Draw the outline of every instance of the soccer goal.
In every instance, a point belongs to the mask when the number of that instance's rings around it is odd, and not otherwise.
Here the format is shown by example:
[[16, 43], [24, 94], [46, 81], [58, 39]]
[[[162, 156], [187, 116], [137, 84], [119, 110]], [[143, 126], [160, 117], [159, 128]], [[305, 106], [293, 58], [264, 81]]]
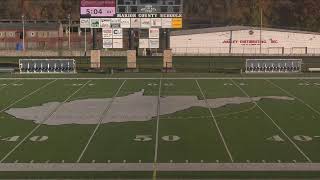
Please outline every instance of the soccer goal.
[[20, 59], [19, 61], [19, 65], [20, 73], [76, 73], [76, 63], [74, 59]]
[[301, 72], [302, 59], [247, 59], [246, 62], [246, 73], [297, 73]]

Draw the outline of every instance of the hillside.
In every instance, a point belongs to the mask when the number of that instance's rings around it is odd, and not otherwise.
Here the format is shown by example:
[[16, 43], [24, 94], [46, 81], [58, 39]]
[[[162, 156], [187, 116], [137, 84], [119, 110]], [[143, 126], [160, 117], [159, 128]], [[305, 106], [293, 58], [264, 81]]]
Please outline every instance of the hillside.
[[[193, 24], [197, 23], [209, 26], [238, 25], [251, 25], [256, 26], [260, 24], [259, 0], [201, 0], [197, 1], [191, 0], [184, 0], [185, 8], [184, 6], [186, 24]], [[261, 0], [263, 9], [263, 26], [285, 28], [294, 28], [304, 30], [320, 31], [320, 3], [316, 0]], [[54, 20], [65, 19], [70, 12], [74, 20], [79, 19], [79, 0], [24, 0], [24, 9], [27, 19], [47, 19]], [[22, 9], [22, 0], [1, 0], [0, 15], [0, 19], [18, 19], [21, 17]]]

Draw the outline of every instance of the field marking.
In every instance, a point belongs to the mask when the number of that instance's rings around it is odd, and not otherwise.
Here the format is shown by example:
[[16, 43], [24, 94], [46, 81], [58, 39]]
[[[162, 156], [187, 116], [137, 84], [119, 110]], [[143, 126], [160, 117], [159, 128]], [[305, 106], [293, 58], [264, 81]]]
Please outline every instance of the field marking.
[[79, 77], [71, 78], [60, 77], [57, 77], [53, 78], [0, 78], [0, 80], [15, 80], [13, 79], [20, 80], [52, 80], [56, 79], [61, 80], [161, 80], [159, 79], [166, 80], [215, 80], [226, 80], [235, 79], [242, 80], [240, 79], [256, 80], [273, 79], [288, 80], [292, 79], [293, 80], [303, 79], [314, 80], [320, 80], [320, 77], [152, 77], [148, 78], [148, 77], [141, 78], [137, 77], [135, 78], [121, 77], [115, 78], [117, 77], [112, 78], [108, 77], [98, 78], [88, 78], [82, 77], [84, 78]]
[[153, 164], [153, 179], [156, 180], [157, 176], [157, 166], [158, 154], [159, 138], [159, 129], [160, 113], [160, 105], [161, 93], [162, 81], [160, 78], [159, 85], [158, 95], [157, 99], [158, 97], [157, 104], [157, 113], [156, 130], [155, 147], [154, 161]]
[[78, 158], [76, 162], [79, 163], [82, 159], [86, 151], [94, 137], [94, 136], [99, 128], [104, 118], [109, 111], [112, 105], [112, 104], [119, 93], [121, 89], [124, 85], [126, 82], [126, 80], [125, 79], [117, 90], [116, 92], [109, 103], [108, 104], [106, 108], [105, 108], [98, 121], [98, 123], [95, 128], [89, 139], [84, 148], [81, 152], [81, 153]]
[[[320, 163], [296, 163], [298, 162], [280, 163], [276, 162], [270, 163], [217, 163], [175, 163], [159, 163], [158, 168], [160, 172], [188, 172], [192, 171], [199, 172], [265, 172], [271, 171], [270, 172], [320, 172]], [[143, 172], [141, 171], [151, 172], [153, 167], [153, 163], [79, 163], [13, 163], [4, 163], [0, 165], [0, 172], [72, 172], [139, 172]]]
[[[306, 160], [310, 163], [312, 163], [312, 161], [302, 150], [293, 140], [289, 137], [275, 121], [261, 108], [257, 102], [253, 101], [252, 103], [255, 103], [260, 110], [266, 115], [277, 128], [291, 143], [300, 153], [302, 155], [303, 155]], [[244, 89], [243, 89], [237, 84], [232, 80], [231, 80], [242, 92], [245, 95], [249, 98], [251, 98]]]
[[219, 133], [221, 139], [223, 143], [229, 157], [232, 163], [234, 162], [233, 157], [230, 151], [223, 135], [221, 131], [217, 121], [208, 102], [206, 97], [205, 96], [199, 83], [198, 80], [195, 80], [198, 87], [201, 93], [203, 98], [210, 113], [213, 121]]
[[288, 95], [296, 99], [306, 106], [311, 110], [318, 114], [319, 116], [320, 114], [320, 112], [307, 103], [301, 99], [295, 96], [290, 92], [281, 87], [273, 82], [269, 80], [265, 80], [268, 82], [275, 87], [276, 87]]
[[13, 84], [15, 84], [23, 80], [21, 80], [20, 78], [20, 80], [16, 80], [12, 82], [7, 84], [0, 87], [0, 91], [1, 90], [5, 88], [8, 87]]
[[53, 83], [57, 81], [58, 80], [55, 80], [51, 81], [40, 87], [28, 94], [12, 103], [1, 110], [0, 109], [0, 113], [1, 113], [10, 108], [19, 102], [25, 99], [41, 90]]
[[47, 115], [39, 124], [28, 133], [17, 145], [10, 151], [0, 160], [0, 163], [2, 163], [18, 148], [38, 129], [39, 129], [41, 125], [51, 117], [58, 109], [72, 97], [76, 94], [88, 84], [91, 80], [89, 80], [82, 86], [75, 91], [61, 103], [55, 108], [54, 108], [52, 112]]

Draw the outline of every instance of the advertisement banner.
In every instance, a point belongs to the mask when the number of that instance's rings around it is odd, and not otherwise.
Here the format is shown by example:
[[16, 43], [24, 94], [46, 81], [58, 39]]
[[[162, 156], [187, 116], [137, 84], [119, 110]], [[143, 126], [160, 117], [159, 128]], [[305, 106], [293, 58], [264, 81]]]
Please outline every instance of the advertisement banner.
[[119, 18], [112, 18], [111, 21], [111, 28], [120, 28], [121, 26], [121, 19]]
[[101, 20], [101, 28], [111, 28], [111, 19], [109, 18], [101, 18], [100, 22]]
[[123, 39], [113, 39], [113, 48], [123, 48]]
[[149, 39], [139, 39], [139, 48], [145, 49], [143, 48], [149, 48]]
[[103, 39], [103, 48], [113, 48], [113, 43], [112, 39]]
[[149, 48], [155, 48], [153, 49], [159, 48], [159, 41], [160, 43], [159, 39], [149, 39]]
[[182, 18], [172, 18], [172, 28], [182, 28]]
[[100, 28], [101, 27], [100, 23], [100, 19], [98, 18], [91, 18], [90, 21], [90, 27], [93, 28]]
[[172, 28], [172, 18], [162, 18], [162, 28]]
[[131, 18], [131, 28], [140, 28], [141, 27], [141, 23], [140, 18]]
[[161, 28], [162, 24], [162, 22], [161, 18], [151, 18], [151, 27], [157, 27]]
[[152, 39], [159, 39], [159, 29], [157, 28], [150, 28], [149, 31], [149, 38]]
[[150, 18], [141, 18], [141, 28], [144, 28], [149, 29], [151, 26], [151, 22]]
[[115, 28], [114, 30], [113, 28], [113, 32], [112, 35], [114, 39], [122, 39], [123, 37], [123, 32], [121, 28]]
[[121, 18], [121, 28], [130, 28], [131, 27], [131, 23], [130, 18]]
[[91, 27], [90, 24], [90, 19], [88, 18], [81, 18], [80, 21], [80, 28], [90, 28]]
[[102, 34], [104, 39], [112, 39], [113, 37], [113, 29], [109, 28], [106, 28], [102, 29]]

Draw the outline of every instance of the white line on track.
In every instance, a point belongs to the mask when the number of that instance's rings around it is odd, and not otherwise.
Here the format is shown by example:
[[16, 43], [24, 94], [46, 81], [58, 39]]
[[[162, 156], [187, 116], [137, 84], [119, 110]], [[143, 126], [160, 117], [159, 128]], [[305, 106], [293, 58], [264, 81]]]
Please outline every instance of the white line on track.
[[209, 103], [208, 102], [206, 97], [202, 90], [202, 89], [198, 81], [199, 80], [195, 80], [198, 87], [202, 95], [202, 97], [203, 97], [207, 107], [211, 115], [213, 121], [219, 133], [221, 139], [227, 152], [230, 159], [232, 163], [234, 162], [233, 157], [230, 151], [223, 135], [221, 131], [217, 121], [213, 113]]
[[6, 110], [10, 108], [19, 102], [23, 100], [36, 93], [45, 88], [56, 81], [58, 80], [54, 80], [52, 81], [51, 81], [40, 87], [30, 93], [19, 99], [15, 101], [6, 107], [1, 110], [0, 109], [0, 113], [5, 111]]
[[110, 102], [105, 109], [101, 115], [98, 121], [98, 123], [90, 137], [84, 148], [81, 152], [81, 153], [76, 162], [79, 163], [83, 157], [86, 151], [94, 137], [94, 136], [99, 128], [104, 118], [109, 111], [112, 105], [112, 104], [119, 93], [121, 89], [124, 85], [126, 82], [126, 80], [124, 80], [121, 85], [116, 92], [112, 98]]
[[157, 113], [156, 130], [155, 147], [154, 161], [153, 166], [153, 179], [155, 180], [157, 177], [157, 166], [158, 154], [159, 138], [159, 129], [160, 113], [160, 105], [161, 93], [162, 81], [160, 78], [159, 87], [158, 93], [157, 108]]
[[[269, 114], [268, 114], [261, 108], [257, 102], [253, 101], [251, 102], [255, 104], [256, 104], [257, 107], [266, 115], [277, 128], [289, 141], [300, 153], [309, 163], [312, 163], [312, 161], [302, 150], [286, 133], [284, 131], [273, 119], [273, 118], [270, 117]], [[251, 98], [244, 89], [241, 88], [237, 83], [232, 80], [231, 80], [233, 84], [239, 88], [242, 92], [245, 95], [249, 98]]]
[[307, 103], [301, 99], [295, 96], [290, 92], [281, 87], [273, 82], [269, 80], [265, 80], [282, 91], [288, 95], [296, 99], [306, 106], [313, 111], [319, 115], [320, 115], [320, 112]]
[[159, 79], [168, 80], [197, 80], [195, 79], [202, 80], [221, 80], [240, 79], [246, 79], [250, 80], [250, 79], [254, 80], [256, 79], [260, 80], [269, 79], [282, 79], [287, 80], [291, 79], [295, 80], [299, 79], [318, 80], [320, 79], [320, 77], [167, 77], [141, 78], [123, 78], [119, 77], [119, 78], [114, 77], [112, 78], [108, 77], [104, 78], [78, 78], [62, 78], [56, 77], [58, 78], [0, 78], [0, 80], [15, 80], [13, 79], [20, 80], [52, 80], [56, 79], [63, 80], [161, 80]]
[[39, 128], [40, 128], [40, 126], [52, 116], [63, 104], [70, 100], [70, 98], [74, 96], [76, 94], [88, 84], [91, 80], [88, 81], [75, 91], [61, 103], [51, 112], [34, 128], [31, 131], [10, 151], [1, 159], [0, 163], [2, 163], [18, 148]]

